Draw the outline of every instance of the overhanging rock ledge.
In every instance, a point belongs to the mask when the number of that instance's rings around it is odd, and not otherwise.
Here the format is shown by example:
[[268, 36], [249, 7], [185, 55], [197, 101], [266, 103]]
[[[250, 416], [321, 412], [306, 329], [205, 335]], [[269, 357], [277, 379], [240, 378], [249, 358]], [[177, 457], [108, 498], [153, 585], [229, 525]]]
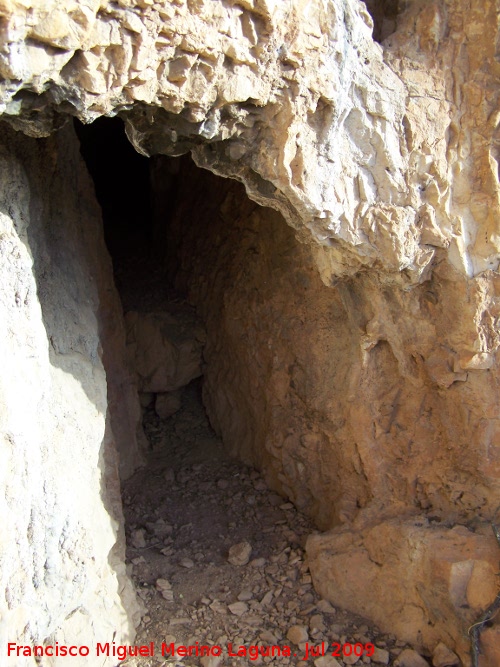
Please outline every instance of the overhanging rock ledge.
[[[206, 405], [212, 419], [234, 453], [264, 470], [268, 481], [330, 532], [309, 539], [311, 566], [316, 585], [336, 604], [350, 607], [430, 652], [443, 640], [469, 664], [467, 628], [497, 594], [498, 550], [490, 528], [500, 501], [499, 349], [500, 283], [498, 152], [499, 91], [498, 12], [494, 1], [406, 0], [381, 46], [373, 40], [371, 15], [358, 0], [239, 0], [107, 1], [0, 0], [0, 106], [2, 127], [1, 308], [5, 331], [1, 385], [5, 499], [0, 514], [20, 539], [1, 542], [6, 600], [0, 607], [8, 639], [41, 640], [49, 636], [98, 638], [113, 624], [124, 640], [132, 634], [137, 611], [125, 572], [116, 453], [118, 447], [124, 476], [143, 459], [134, 377], [126, 370], [123, 322], [100, 227], [100, 213], [69, 122], [74, 116], [87, 123], [103, 115], [123, 117], [131, 143], [146, 156], [191, 154], [199, 166], [243, 183], [250, 199], [275, 211], [247, 207], [228, 183], [218, 215], [219, 234], [202, 250], [197, 241], [202, 224], [179, 230], [180, 252], [191, 253], [191, 275], [182, 277], [207, 327]], [[484, 631], [485, 667], [498, 665], [499, 623]], [[70, 463], [68, 450], [79, 465], [79, 476], [61, 481], [53, 471]], [[76, 497], [74, 513], [63, 511], [72, 486]], [[87, 517], [97, 517], [103, 530], [97, 539]], [[249, 237], [259, 252], [248, 261]], [[382, 594], [388, 580], [399, 595]], [[48, 507], [54, 518], [40, 531]], [[218, 269], [227, 277], [223, 287], [216, 279]], [[366, 588], [382, 596], [366, 601]]]

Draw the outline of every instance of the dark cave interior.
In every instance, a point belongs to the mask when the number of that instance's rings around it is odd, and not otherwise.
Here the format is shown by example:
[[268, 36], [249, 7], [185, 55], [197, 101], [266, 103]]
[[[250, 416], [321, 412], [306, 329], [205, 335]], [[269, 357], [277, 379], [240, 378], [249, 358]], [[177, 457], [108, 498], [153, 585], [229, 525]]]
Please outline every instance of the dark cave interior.
[[396, 30], [397, 24], [397, 17], [404, 9], [405, 0], [365, 0], [365, 4], [374, 22], [373, 39], [379, 43], [383, 42], [386, 38]]
[[94, 184], [97, 199], [101, 207], [105, 241], [112, 260], [115, 280], [125, 310], [141, 305], [141, 293], [163, 291], [165, 298], [170, 298], [174, 288], [176, 269], [175, 253], [169, 252], [168, 243], [169, 222], [175, 211], [177, 203], [178, 181], [182, 165], [191, 162], [191, 157], [173, 158], [161, 155], [148, 158], [138, 153], [127, 138], [123, 121], [118, 117], [112, 118], [102, 117], [87, 126], [75, 120], [75, 129], [80, 142], [80, 150]]
[[149, 159], [137, 153], [126, 137], [123, 121], [118, 118], [101, 117], [87, 126], [75, 120], [75, 128], [81, 144], [81, 152], [94, 182], [97, 198], [102, 209], [106, 243], [111, 253], [119, 250], [119, 240], [134, 237], [145, 240], [150, 240], [152, 235], [152, 215]]
[[[184, 359], [181, 348], [197, 337], [194, 329], [190, 333], [190, 327], [203, 327], [186, 299], [186, 291], [178, 286], [177, 275], [180, 263], [176, 247], [176, 238], [171, 233], [170, 225], [187, 190], [179, 185], [189, 183], [192, 170], [200, 171], [201, 191], [196, 194], [206, 199], [213, 174], [197, 169], [189, 156], [174, 158], [161, 155], [148, 158], [138, 154], [127, 138], [122, 119], [116, 118], [99, 118], [87, 126], [75, 120], [75, 129], [80, 142], [80, 150], [94, 185], [96, 197], [101, 208], [104, 237], [112, 263], [115, 283], [123, 309], [125, 330], [129, 331], [130, 317], [137, 315], [150, 323], [152, 317], [168, 323], [167, 345], [155, 353], [158, 358], [172, 349]], [[173, 389], [153, 389], [142, 386], [139, 378], [138, 383], [139, 396], [143, 411], [143, 424], [151, 449], [156, 449], [155, 439], [161, 413], [157, 398]], [[182, 403], [194, 399], [202, 403], [201, 391], [202, 379], [195, 374], [190, 382], [180, 386], [177, 395], [183, 395]], [[188, 207], [196, 206], [194, 192]], [[135, 371], [135, 361], [130, 358], [129, 362]], [[153, 337], [144, 344], [160, 340]]]

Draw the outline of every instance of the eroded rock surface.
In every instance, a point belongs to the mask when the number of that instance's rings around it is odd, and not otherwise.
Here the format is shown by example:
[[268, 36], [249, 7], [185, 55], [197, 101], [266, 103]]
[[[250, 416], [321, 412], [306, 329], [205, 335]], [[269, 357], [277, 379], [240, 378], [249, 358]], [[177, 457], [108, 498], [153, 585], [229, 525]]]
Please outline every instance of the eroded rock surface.
[[[196, 223], [196, 216], [183, 216], [194, 227], [177, 243], [183, 257], [179, 281], [188, 288], [208, 326], [206, 357], [210, 367], [204, 397], [214, 426], [223, 434], [230, 451], [264, 470], [267, 481], [333, 533], [324, 539], [347, 534], [352, 556], [373, 529], [384, 535], [397, 522], [394, 544], [405, 544], [408, 522], [423, 516], [453, 541], [455, 524], [474, 534], [473, 541], [490, 550], [491, 538], [485, 537], [499, 502], [499, 349], [498, 8], [493, 0], [410, 0], [397, 17], [369, 3], [380, 27], [383, 48], [371, 39], [371, 17], [357, 0], [1, 1], [0, 102], [4, 120], [34, 137], [46, 136], [74, 115], [87, 122], [103, 114], [120, 114], [138, 151], [180, 155], [190, 150], [199, 165], [243, 182], [251, 199], [278, 210], [274, 213], [252, 210], [240, 191], [221, 191], [207, 247], [206, 221]], [[106, 398], [98, 338], [113, 325], [96, 315], [98, 298], [74, 285], [86, 284], [85, 269], [55, 275], [50, 285], [64, 282], [71, 295], [68, 318], [61, 304], [54, 315], [53, 335], [43, 331], [27, 249], [12, 235], [12, 219], [22, 226], [38, 215], [28, 180], [16, 161], [6, 170], [6, 381], [16, 387], [5, 404], [11, 416], [6, 417], [5, 449], [22, 451], [27, 464], [5, 482], [32, 489], [38, 484], [51, 487], [53, 476], [45, 467], [32, 488], [21, 471], [39, 474], [35, 442], [54, 439], [54, 456], [65, 461], [66, 451], [56, 443], [86, 443], [87, 493], [95, 494], [83, 514], [103, 517], [96, 470], [98, 455], [112, 457], [112, 449], [100, 450], [108, 424], [125, 444], [122, 460], [128, 471], [141, 459], [135, 429], [137, 404], [114, 424], [103, 415], [119, 415], [121, 406], [116, 388], [131, 386], [120, 352], [110, 374], [118, 379]], [[456, 637], [448, 630], [448, 622], [466, 631], [459, 612], [447, 619], [449, 600], [440, 608], [443, 618], [434, 623], [429, 591], [422, 590], [421, 642], [434, 642], [433, 623], [438, 635]], [[45, 349], [48, 339], [66, 374], [82, 376], [70, 392], [64, 376], [55, 377]], [[88, 252], [82, 245], [58, 245], [60, 239], [52, 232], [46, 247], [58, 257]], [[86, 419], [71, 426], [68, 394], [79, 397]], [[56, 602], [35, 632], [37, 637], [64, 615]], [[484, 633], [484, 646], [493, 665], [499, 624]], [[6, 605], [24, 610], [25, 599], [19, 581]], [[50, 168], [64, 153], [53, 145], [40, 151]], [[33, 414], [22, 419], [12, 397], [24, 395]], [[98, 562], [104, 562], [115, 537], [108, 530]], [[10, 622], [16, 630], [27, 627], [23, 610]], [[387, 607], [387, 623], [398, 617], [400, 606]], [[23, 504], [23, 541], [31, 524]], [[400, 576], [397, 563], [384, 562], [396, 580]], [[97, 414], [86, 391], [99, 393]], [[355, 591], [358, 572], [344, 582]], [[455, 648], [466, 661], [463, 636]], [[82, 320], [90, 333], [83, 337], [76, 322]], [[476, 563], [491, 562], [492, 555], [471, 558]], [[40, 174], [51, 170], [33, 157]], [[44, 266], [44, 248], [33, 258]], [[26, 336], [15, 341], [13, 331], [26, 330]], [[55, 387], [50, 399], [42, 387]]]
[[202, 353], [205, 336], [204, 328], [193, 312], [187, 309], [179, 310], [175, 313], [161, 312], [146, 312], [128, 311], [125, 316], [125, 322], [127, 345], [127, 353], [130, 367], [137, 374], [139, 391], [149, 393], [171, 392], [185, 386], [202, 374]]
[[[135, 595], [125, 572], [123, 520], [118, 472], [117, 443], [123, 447], [122, 466], [135, 469], [141, 454], [135, 438], [139, 409], [135, 387], [125, 368], [125, 341], [118, 297], [112, 286], [111, 266], [103, 241], [100, 217], [74, 134], [66, 130], [38, 143], [2, 125], [0, 160], [0, 266], [2, 286], [0, 301], [2, 334], [0, 387], [1, 465], [0, 519], [2, 527], [0, 558], [2, 664], [33, 666], [36, 660], [24, 656], [6, 658], [7, 643], [88, 645], [95, 654], [95, 642], [114, 635], [130, 642], [139, 616]], [[88, 658], [73, 657], [73, 664], [88, 665]], [[99, 664], [112, 666], [113, 661], [103, 659]], [[47, 664], [63, 664], [61, 660], [47, 660]]]
[[307, 549], [316, 589], [326, 598], [333, 599], [343, 608], [353, 608], [357, 613], [373, 619], [383, 627], [387, 627], [387, 609], [392, 609], [390, 623], [394, 633], [416, 646], [439, 646], [439, 640], [453, 646], [464, 657], [469, 651], [470, 639], [461, 629], [471, 626], [495, 598], [498, 561], [498, 545], [491, 532], [467, 530], [463, 525], [451, 529], [438, 525], [429, 524], [425, 516], [402, 523], [400, 519], [386, 522], [357, 532], [339, 530], [329, 535], [317, 535], [309, 537]]
[[[490, 273], [469, 281], [445, 263], [435, 270], [432, 279], [410, 292], [386, 287], [368, 275], [326, 288], [314, 268], [313, 250], [297, 242], [279, 214], [244, 201], [239, 187], [185, 166], [178, 188], [215, 193], [211, 201], [181, 197], [170, 231], [179, 265], [178, 286], [187, 291], [207, 324], [205, 402], [212, 422], [233, 454], [262, 470], [267, 481], [330, 532], [311, 541], [311, 569], [321, 591], [335, 603], [372, 617], [387, 631], [397, 627], [401, 636], [432, 651], [440, 637], [465, 658], [469, 646], [466, 631], [475, 615], [495, 598], [497, 588], [493, 573], [499, 553], [490, 525], [498, 506], [498, 456], [496, 428], [498, 375], [480, 367], [486, 357], [465, 351], [477, 325], [491, 343], [498, 338], [492, 323], [497, 275]], [[468, 584], [478, 603], [453, 597]], [[369, 540], [381, 557], [372, 557], [363, 540]], [[463, 574], [459, 585], [450, 574], [452, 566]], [[200, 232], [207, 219], [212, 221], [206, 236]], [[381, 595], [366, 595], [380, 586]]]
[[470, 276], [498, 266], [498, 206], [496, 152], [497, 71], [482, 64], [495, 61], [497, 17], [493, 0], [474, 8], [464, 1], [409, 2], [384, 50], [371, 39], [372, 21], [363, 4], [354, 0], [281, 3], [273, 0], [144, 2], [72, 2], [62, 11], [55, 1], [47, 0], [33, 7], [28, 3], [2, 3], [3, 41], [0, 64], [2, 109], [15, 125], [37, 135], [48, 133], [70, 113], [88, 122], [100, 115], [121, 113], [127, 121], [129, 136], [142, 153], [179, 155], [192, 149], [198, 164], [243, 181], [254, 200], [278, 209], [308, 242], [313, 239], [322, 247], [320, 264], [324, 282], [371, 266], [394, 281], [413, 284], [425, 278], [440, 255], [445, 254], [460, 273]]
[[[161, 659], [161, 646], [221, 646], [221, 656], [187, 657], [182, 661], [190, 665], [244, 667], [249, 664], [264, 665], [335, 667], [391, 664], [408, 646], [389, 633], [384, 633], [361, 618], [332, 606], [313, 589], [303, 542], [314, 527], [308, 518], [270, 489], [257, 471], [228, 457], [219, 438], [211, 431], [194, 385], [182, 392], [182, 409], [170, 419], [160, 421], [151, 408], [146, 414], [146, 430], [153, 446], [148, 465], [124, 484], [124, 506], [127, 522], [129, 566], [140, 597], [147, 609], [138, 631], [137, 643], [147, 644], [152, 641], [156, 648], [155, 657], [130, 658], [124, 663], [129, 667], [155, 667]], [[376, 645], [372, 658], [351, 655], [333, 658], [334, 643]], [[290, 655], [258, 656], [254, 652], [271, 651], [273, 646]], [[318, 654], [304, 662], [306, 641]], [[163, 660], [172, 664], [178, 656], [170, 653]], [[248, 655], [236, 655], [242, 646]], [[317, 657], [324, 646], [325, 656]]]

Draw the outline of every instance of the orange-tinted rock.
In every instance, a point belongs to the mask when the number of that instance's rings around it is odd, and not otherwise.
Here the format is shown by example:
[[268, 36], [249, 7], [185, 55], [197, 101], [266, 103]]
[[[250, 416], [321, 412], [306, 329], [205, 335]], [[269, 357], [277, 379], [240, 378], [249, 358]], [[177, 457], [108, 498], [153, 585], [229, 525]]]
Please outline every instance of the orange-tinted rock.
[[[498, 15], [496, 2], [459, 0], [409, 1], [400, 16], [382, 14], [379, 38], [387, 36], [383, 49], [371, 40], [371, 20], [360, 2], [319, 0], [305, 13], [303, 2], [127, 2], [67, 2], [64, 14], [53, 0], [35, 2], [0, 1], [4, 49], [0, 55], [0, 110], [13, 126], [33, 136], [46, 136], [73, 114], [87, 122], [103, 114], [122, 114], [132, 143], [145, 154], [180, 155], [191, 150], [198, 165], [242, 182], [253, 201], [276, 209], [257, 209], [240, 188], [184, 173], [178, 188], [183, 202], [175, 213], [171, 231], [179, 284], [186, 288], [207, 324], [205, 401], [213, 424], [233, 454], [263, 469], [269, 482], [317, 521], [319, 528], [336, 530], [330, 553], [330, 536], [313, 539], [317, 572], [325, 567], [324, 585], [331, 600], [339, 596], [330, 568], [344, 572], [344, 604], [378, 620], [381, 607], [402, 634], [432, 650], [440, 639], [464, 656], [467, 623], [495, 592], [494, 542], [487, 528], [497, 508], [500, 468], [499, 302], [500, 212], [498, 180]], [[113, 455], [113, 446], [101, 448], [103, 433], [119, 435], [126, 472], [141, 459], [136, 437], [137, 407], [122, 357], [123, 331], [114, 336], [112, 314], [118, 310], [102, 291], [88, 300], [91, 258], [65, 286], [75, 288], [74, 309], [92, 330], [94, 373], [101, 376], [95, 416], [81, 420], [84, 430], [96, 422], [88, 441], [96, 460]], [[22, 310], [32, 265], [16, 240], [18, 266], [5, 250], [5, 306], [11, 331], [37, 331], [34, 340], [9, 338], [6, 384], [29, 400], [37, 374], [24, 360], [43, 343], [58, 353], [58, 337], [45, 337], [38, 311]], [[41, 216], [80, 181], [59, 172], [37, 204], [22, 167], [11, 164], [17, 200], [5, 203], [7, 214], [20, 202], [29, 212], [14, 219], [21, 228], [34, 213]], [[47, 411], [48, 438], [57, 442], [68, 421], [67, 392], [54, 392], [58, 399]], [[66, 164], [62, 151], [52, 147], [39, 171]], [[88, 350], [65, 361], [79, 376], [89, 357]], [[75, 326], [59, 309], [57, 334]], [[118, 482], [113, 473], [106, 481], [118, 504]], [[103, 343], [113, 340], [100, 365], [98, 331]], [[81, 452], [76, 427], [67, 450]], [[484, 526], [486, 530], [470, 534], [456, 524]], [[492, 655], [495, 633], [489, 630], [483, 641]], [[366, 599], [366, 583], [377, 593], [378, 603]], [[15, 634], [28, 626], [23, 616], [14, 622]], [[36, 464], [27, 457], [27, 474], [35, 476]], [[62, 213], [80, 216], [76, 202]], [[109, 385], [101, 378], [108, 360]], [[412, 516], [422, 516], [422, 526], [411, 524]], [[90, 485], [97, 503], [99, 485]], [[120, 404], [122, 382], [127, 399]], [[39, 477], [50, 488], [50, 475]]]
[[[351, 609], [372, 619], [387, 632], [392, 632], [416, 646], [430, 651], [441, 641], [451, 648], [467, 663], [470, 645], [466, 630], [491, 603], [496, 596], [496, 573], [498, 565], [498, 546], [488, 526], [479, 527], [473, 532], [459, 525], [451, 529], [429, 523], [423, 517], [404, 521], [393, 519], [376, 525], [362, 526], [359, 530], [339, 529], [309, 537], [307, 551], [315, 587], [337, 606]], [[471, 603], [471, 589], [475, 589], [474, 607]]]
[[500, 625], [497, 618], [493, 627], [487, 627], [481, 632], [480, 639], [480, 650], [479, 667], [497, 667], [500, 663]]

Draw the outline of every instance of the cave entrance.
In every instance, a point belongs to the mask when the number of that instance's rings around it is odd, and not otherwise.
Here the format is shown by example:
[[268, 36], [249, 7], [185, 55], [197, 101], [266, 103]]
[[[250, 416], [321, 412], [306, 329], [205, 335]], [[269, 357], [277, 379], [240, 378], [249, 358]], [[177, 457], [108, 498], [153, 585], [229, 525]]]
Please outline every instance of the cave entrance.
[[[144, 411], [144, 427], [151, 448], [159, 446], [161, 438], [157, 437], [160, 419], [167, 419], [182, 407], [182, 395], [190, 403], [192, 412], [201, 399], [202, 354], [205, 335], [203, 323], [197, 316], [193, 305], [188, 303], [186, 289], [179, 289], [177, 278], [179, 259], [170, 245], [176, 243], [171, 233], [170, 223], [176, 214], [179, 180], [187, 170], [195, 168], [189, 157], [171, 158], [165, 156], [145, 157], [137, 153], [126, 137], [122, 119], [101, 117], [88, 126], [75, 121], [75, 126], [81, 145], [81, 151], [93, 180], [97, 198], [102, 210], [104, 237], [112, 261], [115, 283], [123, 306], [129, 364], [136, 374], [141, 405]], [[202, 419], [199, 409], [196, 420]]]
[[[129, 142], [121, 119], [101, 117], [87, 126], [75, 120], [75, 126], [81, 145], [81, 151], [93, 180], [97, 198], [102, 210], [104, 236], [112, 261], [116, 283], [125, 311], [129, 308], [129, 301], [136, 285], [136, 291], [141, 291], [141, 299], [159, 297], [159, 293], [149, 296], [155, 278], [164, 293], [168, 293], [175, 281], [175, 268], [168, 265], [168, 226], [176, 205], [176, 187], [182, 165], [190, 161], [190, 157], [172, 158], [164, 156], [146, 157], [138, 153]], [[149, 281], [150, 285], [146, 286], [144, 281]]]
[[[116, 286], [121, 297], [128, 342], [138, 380], [150, 450], [147, 464], [122, 483], [129, 571], [146, 609], [135, 643], [147, 646], [151, 641], [164, 658], [175, 658], [175, 647], [191, 646], [208, 665], [219, 665], [219, 655], [235, 656], [224, 664], [240, 665], [257, 659], [260, 645], [264, 661], [288, 665], [321, 653], [304, 654], [308, 644], [318, 651], [339, 639], [350, 646], [379, 641], [389, 648], [392, 640], [354, 615], [335, 609], [314, 590], [305, 555], [305, 541], [316, 526], [285, 497], [307, 506], [307, 482], [295, 476], [291, 458], [285, 452], [283, 465], [293, 481], [276, 475], [283, 446], [281, 431], [269, 442], [269, 409], [279, 428], [285, 426], [290, 445], [310, 425], [296, 416], [301, 404], [293, 398], [300, 382], [309, 393], [313, 385], [304, 380], [304, 364], [297, 363], [307, 345], [313, 345], [316, 328], [303, 332], [306, 302], [319, 294], [324, 300], [315, 302], [327, 321], [334, 320], [332, 345], [347, 339], [342, 308], [333, 309], [331, 291], [321, 285], [307, 250], [297, 244], [293, 231], [277, 213], [249, 201], [241, 184], [196, 168], [190, 158], [141, 157], [126, 140], [121, 120], [102, 119], [89, 126], [76, 126], [82, 149], [102, 209], [105, 238], [113, 263]], [[224, 434], [224, 445], [208, 423], [196, 381], [203, 372], [203, 402], [217, 430]], [[144, 667], [155, 667], [156, 659], [140, 661]], [[165, 367], [168, 359], [183, 363]], [[266, 480], [283, 494], [271, 491]], [[120, 663], [132, 667], [133, 660]]]
[[[283, 630], [297, 624], [293, 642], [301, 643], [307, 626], [298, 626], [297, 614], [305, 610], [308, 615], [318, 601], [305, 561], [304, 544], [314, 525], [284, 498], [271, 490], [255, 467], [229, 457], [208, 422], [200, 398], [201, 359], [207, 319], [216, 326], [220, 313], [202, 307], [202, 321], [190, 301], [190, 290], [197, 289], [197, 305], [204, 284], [186, 279], [194, 270], [188, 248], [194, 243], [212, 246], [212, 220], [206, 218], [206, 200], [216, 203], [208, 209], [230, 217], [247, 216], [258, 206], [246, 199], [241, 185], [196, 168], [190, 158], [145, 158], [137, 154], [128, 142], [120, 119], [101, 119], [86, 127], [76, 122], [76, 129], [102, 212], [106, 244], [112, 259], [115, 281], [122, 302], [129, 347], [137, 343], [134, 357], [150, 450], [147, 463], [123, 483], [122, 495], [126, 525], [128, 563], [135, 586], [148, 611], [139, 629], [138, 644], [170, 645], [216, 647], [225, 652], [230, 644], [283, 644], [284, 657], [290, 641]], [[184, 355], [183, 363], [168, 371], [160, 364], [169, 354], [178, 361]], [[318, 617], [310, 637], [323, 638], [326, 627]], [[255, 257], [254, 231], [247, 230], [250, 258]], [[325, 617], [336, 611], [323, 601]], [[192, 227], [198, 230], [185, 238], [183, 231]], [[239, 228], [232, 232], [239, 241], [243, 234]], [[198, 247], [197, 261], [206, 256]], [[232, 309], [230, 322], [238, 316]]]

